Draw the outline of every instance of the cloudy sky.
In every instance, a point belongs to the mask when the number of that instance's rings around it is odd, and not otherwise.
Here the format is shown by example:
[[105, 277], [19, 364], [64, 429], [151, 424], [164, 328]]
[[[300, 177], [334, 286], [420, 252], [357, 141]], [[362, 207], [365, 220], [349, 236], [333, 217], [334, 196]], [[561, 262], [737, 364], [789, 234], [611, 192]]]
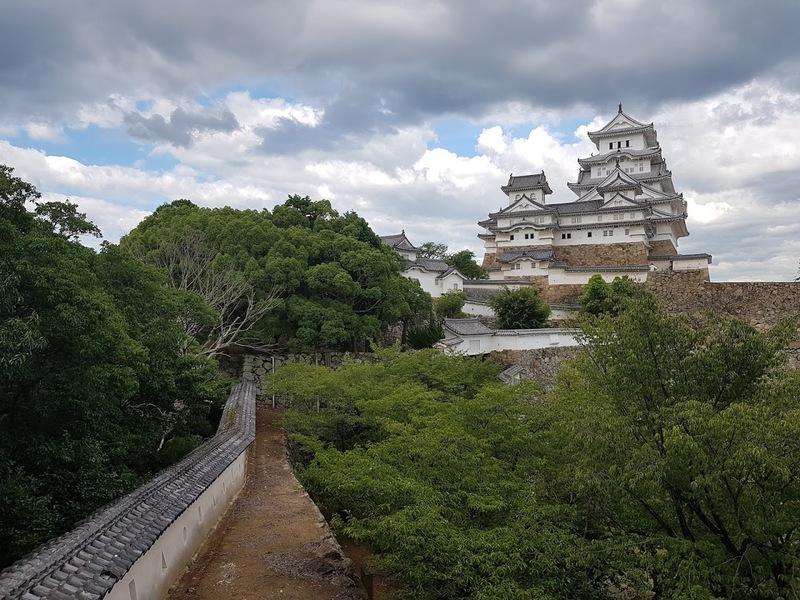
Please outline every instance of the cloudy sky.
[[499, 187], [509, 175], [546, 170], [555, 202], [575, 199], [565, 184], [577, 177], [577, 158], [595, 150], [584, 134], [611, 119], [620, 100], [634, 118], [655, 123], [667, 163], [689, 204], [689, 235], [679, 250], [714, 254], [714, 280], [761, 279], [787, 280], [796, 276], [800, 251], [800, 63], [800, 2], [786, 1], [519, 0], [388, 1], [154, 0], [120, 1], [0, 0], [0, 160], [37, 185], [49, 199], [72, 198], [101, 227], [107, 239], [115, 241], [161, 203], [184, 196], [203, 206], [271, 207], [293, 193], [329, 198], [338, 210], [357, 210], [381, 235], [405, 229], [413, 241], [438, 240], [482, 254], [476, 222], [504, 203]]

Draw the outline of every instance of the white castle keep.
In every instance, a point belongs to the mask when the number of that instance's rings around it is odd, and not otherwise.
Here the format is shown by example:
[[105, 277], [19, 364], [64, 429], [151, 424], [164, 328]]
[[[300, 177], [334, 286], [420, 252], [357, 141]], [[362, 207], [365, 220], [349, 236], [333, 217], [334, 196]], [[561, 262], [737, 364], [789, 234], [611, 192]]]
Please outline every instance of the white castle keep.
[[679, 239], [688, 235], [686, 224], [687, 206], [682, 195], [676, 192], [652, 123], [646, 124], [627, 116], [620, 103], [617, 115], [601, 129], [588, 134], [599, 153], [578, 160], [580, 167], [577, 182], [567, 184], [577, 197], [573, 202], [548, 203], [546, 197], [552, 193], [544, 173], [510, 177], [508, 183], [500, 188], [508, 199], [507, 206], [478, 223], [487, 231], [477, 236], [485, 242], [484, 266], [488, 269], [491, 280], [531, 280], [550, 285], [583, 284], [596, 272], [608, 280], [620, 275], [626, 275], [637, 281], [645, 281], [651, 270], [704, 270], [706, 274], [712, 256], [705, 254], [677, 254]]

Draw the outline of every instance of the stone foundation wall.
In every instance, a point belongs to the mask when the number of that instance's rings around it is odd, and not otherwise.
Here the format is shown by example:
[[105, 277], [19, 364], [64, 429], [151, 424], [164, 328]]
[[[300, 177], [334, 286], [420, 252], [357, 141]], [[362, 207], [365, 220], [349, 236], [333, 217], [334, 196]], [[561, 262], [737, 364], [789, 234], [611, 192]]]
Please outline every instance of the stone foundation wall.
[[545, 348], [530, 350], [510, 350], [496, 351], [489, 353], [488, 357], [505, 367], [519, 365], [525, 368], [525, 379], [531, 379], [538, 382], [546, 389], [552, 388], [555, 383], [555, 376], [563, 363], [575, 357], [580, 348], [576, 347], [560, 347], [558, 348]]
[[669, 256], [678, 254], [677, 250], [671, 240], [655, 240], [649, 243], [651, 247], [649, 253], [649, 254], [655, 256]]
[[692, 315], [710, 312], [743, 320], [760, 329], [767, 329], [787, 317], [800, 315], [800, 282], [710, 282], [705, 279], [705, 271], [690, 271], [688, 272], [650, 272], [645, 286], [650, 289], [669, 311], [675, 314], [685, 314]]
[[565, 262], [568, 266], [605, 266], [610, 265], [619, 266], [642, 265], [648, 264], [648, 250], [643, 242], [600, 244], [588, 244], [564, 246], [552, 246], [557, 260]]

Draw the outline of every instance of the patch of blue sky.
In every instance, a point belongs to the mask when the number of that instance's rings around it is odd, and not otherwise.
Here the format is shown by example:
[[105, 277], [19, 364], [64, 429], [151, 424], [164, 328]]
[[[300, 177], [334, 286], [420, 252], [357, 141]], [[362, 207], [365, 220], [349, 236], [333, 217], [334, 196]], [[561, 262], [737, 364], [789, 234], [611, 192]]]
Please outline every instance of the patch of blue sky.
[[473, 156], [477, 154], [475, 147], [479, 136], [484, 126], [464, 119], [452, 117], [452, 118], [437, 119], [432, 124], [437, 138], [432, 140], [428, 144], [428, 148], [443, 148], [451, 151], [461, 156]]
[[16, 146], [33, 148], [54, 156], [67, 156], [87, 165], [99, 165], [103, 166], [114, 165], [130, 166], [138, 161], [146, 159], [152, 148], [150, 145], [134, 143], [123, 129], [111, 129], [99, 128], [93, 125], [83, 129], [67, 129], [61, 138], [54, 140], [45, 140], [31, 139], [24, 131], [9, 139]]
[[218, 87], [212, 92], [196, 99], [202, 106], [208, 106], [216, 103], [225, 98], [229, 93], [236, 92], [247, 92], [253, 99], [264, 99], [281, 98], [291, 103], [303, 102], [298, 97], [295, 91], [288, 86], [277, 80], [270, 80], [259, 82], [252, 82], [244, 81]]

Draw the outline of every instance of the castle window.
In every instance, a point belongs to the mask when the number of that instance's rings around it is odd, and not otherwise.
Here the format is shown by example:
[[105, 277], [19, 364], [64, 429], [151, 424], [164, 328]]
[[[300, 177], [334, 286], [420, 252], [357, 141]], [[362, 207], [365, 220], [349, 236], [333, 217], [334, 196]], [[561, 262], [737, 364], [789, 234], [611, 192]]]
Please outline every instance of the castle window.
[[587, 238], [591, 238], [592, 236], [592, 231], [588, 231], [587, 234]]
[[622, 146], [622, 143], [623, 142], [619, 141], [617, 143], [617, 147], [619, 150]]
[[512, 240], [513, 242], [514, 238], [514, 234], [511, 234], [510, 236], [510, 240]]
[[603, 220], [603, 216], [602, 214], [597, 216], [597, 220], [598, 222], [602, 222]]
[[562, 239], [571, 239], [571, 233], [562, 233], [561, 238]]
[[512, 264], [512, 270], [520, 270], [521, 268], [521, 263], [517, 262]]
[[574, 223], [580, 223], [581, 221], [581, 217], [579, 216], [575, 216], [571, 218], [571, 222]]
[[625, 230], [625, 235], [630, 235], [630, 230], [631, 229], [627, 228]]
[[626, 140], [625, 143], [626, 147], [629, 147], [630, 145], [630, 140]]
[[614, 219], [617, 220], [622, 220], [624, 217], [624, 213], [617, 213], [614, 215]]
[[644, 166], [642, 165], [639, 166], [639, 171], [642, 172], [644, 171]]
[[614, 231], [613, 229], [609, 229], [607, 230], [603, 230], [603, 236], [606, 237], [613, 237], [614, 233]]
[[613, 149], [613, 142], [610, 142], [609, 145], [609, 149]]

